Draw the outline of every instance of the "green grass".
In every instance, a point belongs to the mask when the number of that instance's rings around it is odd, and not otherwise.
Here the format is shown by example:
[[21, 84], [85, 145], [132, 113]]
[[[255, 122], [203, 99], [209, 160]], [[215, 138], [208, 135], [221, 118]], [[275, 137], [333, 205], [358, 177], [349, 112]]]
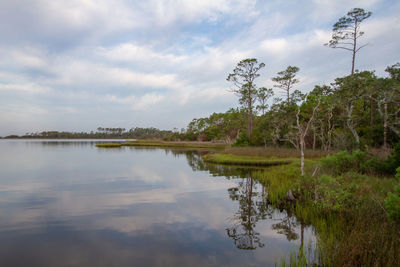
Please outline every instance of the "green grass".
[[123, 145], [120, 143], [99, 143], [101, 144], [96, 144], [96, 147], [105, 148], [119, 148]]
[[216, 153], [214, 154], [209, 154], [203, 155], [203, 161], [207, 162], [219, 164], [238, 165], [249, 166], [273, 166], [287, 164], [291, 163], [294, 160], [290, 159], [270, 158], [250, 156], [242, 156], [230, 154]]

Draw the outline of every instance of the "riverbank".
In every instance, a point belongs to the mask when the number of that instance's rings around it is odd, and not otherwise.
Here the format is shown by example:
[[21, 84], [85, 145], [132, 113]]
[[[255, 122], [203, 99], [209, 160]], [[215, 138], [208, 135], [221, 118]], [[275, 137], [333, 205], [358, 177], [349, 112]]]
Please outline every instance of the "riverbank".
[[212, 153], [201, 156], [205, 162], [208, 162], [218, 164], [236, 165], [247, 166], [261, 166], [265, 167], [268, 166], [272, 166], [288, 164], [292, 162], [297, 159], [289, 158], [285, 159], [273, 157], [247, 156], [243, 155], [239, 155], [224, 153]]
[[[343, 152], [328, 157], [318, 156], [324, 153], [320, 151], [312, 152], [315, 157], [309, 156], [305, 163], [305, 176], [300, 175], [300, 162], [294, 155], [299, 152], [294, 150], [278, 149], [269, 149], [265, 150], [249, 148], [229, 148], [223, 151], [213, 154], [204, 155], [203, 159], [207, 162], [251, 166], [271, 162], [282, 163], [266, 168], [255, 169], [251, 171], [250, 176], [265, 185], [268, 190], [268, 201], [275, 207], [283, 208], [297, 217], [300, 224], [305, 226], [312, 225], [315, 229], [318, 238], [315, 248], [311, 251], [304, 253], [305, 248], [301, 247], [301, 251], [296, 251], [294, 257], [290, 256], [290, 262], [281, 261], [281, 265], [298, 266], [308, 266], [315, 263], [322, 266], [400, 266], [400, 222], [388, 218], [388, 211], [384, 204], [388, 195], [394, 192], [399, 183], [393, 175], [379, 173], [379, 161], [365, 152], [355, 152], [351, 154]], [[288, 197], [289, 190], [294, 198]]]

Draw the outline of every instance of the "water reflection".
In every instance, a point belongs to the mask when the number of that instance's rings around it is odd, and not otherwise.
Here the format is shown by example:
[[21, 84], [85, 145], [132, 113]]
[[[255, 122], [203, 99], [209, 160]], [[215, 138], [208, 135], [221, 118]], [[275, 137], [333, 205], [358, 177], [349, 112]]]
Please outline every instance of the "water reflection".
[[239, 182], [237, 187], [233, 187], [228, 189], [230, 199], [239, 203], [239, 209], [231, 219], [232, 223], [232, 226], [226, 229], [228, 236], [233, 239], [237, 248], [242, 249], [255, 249], [258, 247], [264, 247], [264, 244], [261, 242], [259, 233], [255, 231], [256, 224], [261, 219], [265, 219], [268, 208], [267, 200], [263, 195], [264, 189], [261, 185], [261, 190], [256, 190], [258, 189], [256, 184], [252, 178], [246, 178]]
[[302, 253], [304, 242], [304, 230], [306, 226], [303, 222], [298, 220], [295, 216], [286, 210], [282, 210], [277, 217], [273, 215], [275, 210], [268, 202], [268, 188], [256, 181], [252, 177], [252, 171], [257, 170], [268, 171], [268, 168], [247, 168], [235, 166], [218, 165], [204, 162], [201, 157], [205, 153], [186, 151], [185, 154], [189, 164], [194, 171], [202, 170], [207, 170], [214, 176], [224, 176], [229, 179], [238, 178], [237, 186], [228, 189], [228, 193], [231, 200], [238, 203], [239, 207], [237, 212], [230, 218], [232, 225], [226, 229], [227, 235], [232, 238], [237, 248], [248, 250], [252, 250], [266, 246], [260, 239], [260, 234], [255, 230], [258, 221], [269, 219], [276, 222], [270, 227], [277, 232], [285, 236], [288, 241], [299, 240], [299, 235], [296, 231], [300, 228], [300, 242], [299, 251]]
[[[301, 230], [295, 218], [286, 212], [275, 209], [268, 203], [266, 187], [251, 178], [251, 169], [208, 164], [202, 161], [201, 155], [208, 152], [203, 149], [171, 149], [126, 147], [116, 150], [97, 149], [90, 144], [72, 145], [44, 145], [0, 141], [0, 261], [3, 266], [55, 266], [59, 265], [84, 266], [94, 265], [99, 266], [166, 266], [263, 266], [274, 265], [276, 259], [288, 254], [292, 248], [300, 246]], [[306, 239], [312, 236], [311, 229], [303, 228]]]

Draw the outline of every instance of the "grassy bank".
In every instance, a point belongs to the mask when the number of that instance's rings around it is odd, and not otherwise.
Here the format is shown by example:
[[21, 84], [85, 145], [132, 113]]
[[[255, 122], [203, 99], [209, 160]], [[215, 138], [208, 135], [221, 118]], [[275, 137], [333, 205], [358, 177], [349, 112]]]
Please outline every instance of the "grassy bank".
[[230, 154], [222, 153], [217, 153], [215, 154], [209, 154], [203, 155], [203, 160], [207, 162], [219, 164], [237, 165], [250, 166], [271, 166], [287, 164], [293, 162], [293, 159], [285, 159], [272, 157], [268, 158], [256, 156], [247, 156]]
[[[351, 166], [355, 166], [340, 173], [335, 172], [335, 165], [343, 165], [342, 161], [332, 163], [332, 160], [316, 159], [306, 161], [306, 175], [301, 177], [298, 160], [283, 166], [273, 166], [265, 170], [257, 170], [252, 173], [252, 177], [258, 180], [268, 188], [268, 200], [275, 206], [289, 210], [305, 225], [314, 225], [318, 240], [315, 254], [318, 255], [318, 264], [322, 266], [400, 266], [400, 223], [387, 218], [388, 212], [385, 206], [385, 198], [399, 183], [393, 176], [377, 175], [370, 173], [363, 173], [357, 164]], [[286, 266], [306, 266], [314, 264], [306, 261], [300, 252], [296, 257], [290, 257], [290, 262], [285, 262]], [[287, 191], [291, 189], [296, 199], [295, 203], [286, 200]], [[312, 175], [317, 165], [320, 167], [313, 177]]]
[[96, 144], [97, 147], [104, 148], [119, 148], [123, 145], [120, 143], [99, 143], [101, 144]]

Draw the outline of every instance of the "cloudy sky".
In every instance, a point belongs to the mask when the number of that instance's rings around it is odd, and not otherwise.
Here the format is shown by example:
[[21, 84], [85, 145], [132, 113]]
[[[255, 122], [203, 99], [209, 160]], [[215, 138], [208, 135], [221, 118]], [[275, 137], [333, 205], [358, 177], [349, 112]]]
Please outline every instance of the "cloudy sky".
[[306, 93], [317, 84], [330, 83], [336, 77], [350, 74], [351, 53], [343, 50], [326, 48], [322, 45], [329, 41], [333, 24], [351, 8], [360, 7], [373, 12], [373, 16], [362, 23], [365, 34], [361, 41], [370, 43], [358, 55], [356, 66], [358, 70], [376, 70], [377, 75], [384, 75], [385, 67], [400, 61], [400, 2], [395, 0], [336, 0], [270, 1], [252, 0], [69, 0], [0, 0], [0, 136], [47, 130], [91, 131], [99, 127], [154, 127], [168, 129], [185, 127], [192, 118], [208, 116], [213, 112], [223, 112], [230, 108], [238, 106], [237, 97], [228, 91], [230, 84], [225, 80], [240, 59], [253, 57], [266, 64], [257, 82], [258, 86], [272, 86], [271, 77], [291, 64], [300, 67], [298, 89]]

